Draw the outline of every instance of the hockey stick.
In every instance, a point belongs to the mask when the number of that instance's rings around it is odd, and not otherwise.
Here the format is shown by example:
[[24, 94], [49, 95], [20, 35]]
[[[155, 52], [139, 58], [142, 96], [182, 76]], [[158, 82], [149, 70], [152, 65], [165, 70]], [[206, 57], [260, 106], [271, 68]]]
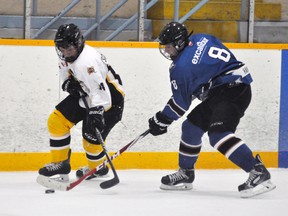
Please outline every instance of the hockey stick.
[[110, 156], [107, 150], [102, 137], [101, 134], [97, 128], [96, 129], [96, 134], [97, 138], [100, 142], [101, 145], [103, 149], [109, 164], [112, 170], [114, 176], [113, 178], [108, 180], [101, 183], [100, 182], [100, 186], [102, 189], [106, 189], [114, 186], [120, 182], [118, 175], [113, 164]]
[[[113, 178], [108, 180], [101, 183], [100, 186], [103, 189], [107, 189], [114, 186], [120, 182], [118, 175], [112, 162], [109, 154], [104, 143], [104, 141], [100, 132], [97, 128], [95, 128], [96, 136], [102, 147], [109, 164], [112, 170], [114, 176]], [[79, 91], [81, 98], [84, 104], [87, 111], [88, 113], [89, 107], [89, 106], [85, 97], [87, 96], [85, 94], [82, 89], [82, 91]]]
[[[71, 190], [72, 189], [78, 185], [84, 180], [95, 172], [101, 169], [108, 164], [108, 160], [104, 160], [102, 163], [95, 168], [91, 170], [80, 178], [72, 182], [61, 182], [51, 178], [41, 175], [40, 174], [37, 178], [37, 182], [41, 185], [48, 188], [56, 190], [67, 191]], [[128, 149], [130, 148], [137, 142], [143, 138], [148, 134], [149, 134], [150, 130], [148, 129], [143, 133], [141, 134], [129, 143], [116, 152], [111, 156], [111, 160], [113, 160], [116, 158]]]

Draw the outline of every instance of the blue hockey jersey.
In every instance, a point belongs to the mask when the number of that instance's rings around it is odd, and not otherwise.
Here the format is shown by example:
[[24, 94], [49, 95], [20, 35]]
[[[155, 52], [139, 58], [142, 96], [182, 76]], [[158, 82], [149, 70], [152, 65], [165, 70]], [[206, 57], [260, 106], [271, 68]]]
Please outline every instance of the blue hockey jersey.
[[166, 105], [162, 112], [166, 116], [170, 119], [176, 120], [182, 116], [189, 108], [193, 99], [197, 97], [199, 100], [204, 100], [210, 90], [218, 86], [225, 84], [242, 83], [249, 84], [252, 82], [252, 78], [246, 66], [242, 62], [238, 61], [230, 50], [222, 44], [219, 39], [211, 35], [205, 34], [195, 34], [190, 37], [190, 43], [185, 48], [173, 61], [170, 67], [170, 77], [172, 93], [172, 96]]

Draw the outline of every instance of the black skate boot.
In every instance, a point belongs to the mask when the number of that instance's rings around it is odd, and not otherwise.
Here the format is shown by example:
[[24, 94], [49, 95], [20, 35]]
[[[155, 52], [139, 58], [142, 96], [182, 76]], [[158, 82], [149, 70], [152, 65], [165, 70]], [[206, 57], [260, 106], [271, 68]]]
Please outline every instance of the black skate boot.
[[161, 182], [162, 183], [160, 187], [160, 188], [164, 190], [190, 190], [193, 188], [192, 183], [193, 182], [195, 177], [194, 170], [195, 169], [187, 170], [180, 168], [178, 171], [172, 174], [162, 177]]
[[[106, 166], [101, 169], [97, 171], [87, 178], [85, 179], [87, 180], [94, 179], [92, 178], [106, 177], [107, 173], [108, 175], [109, 170], [110, 169]], [[90, 171], [89, 167], [87, 166], [79, 168], [76, 172], [76, 177], [79, 178], [80, 178]]]
[[68, 174], [70, 173], [71, 169], [70, 163], [71, 149], [70, 149], [68, 153], [68, 158], [67, 160], [56, 163], [52, 163], [46, 164], [43, 168], [39, 169], [38, 173], [41, 175], [48, 177], [54, 176], [55, 175], [59, 175], [59, 177], [55, 178], [55, 180], [62, 181], [69, 181], [69, 177]]
[[261, 160], [260, 156], [257, 154], [255, 159], [256, 163], [253, 170], [250, 172], [248, 180], [244, 183], [238, 186], [238, 189], [240, 193], [242, 198], [246, 198], [261, 194], [272, 190], [276, 188], [276, 186], [271, 183], [270, 179], [271, 177], [269, 172], [266, 168]]

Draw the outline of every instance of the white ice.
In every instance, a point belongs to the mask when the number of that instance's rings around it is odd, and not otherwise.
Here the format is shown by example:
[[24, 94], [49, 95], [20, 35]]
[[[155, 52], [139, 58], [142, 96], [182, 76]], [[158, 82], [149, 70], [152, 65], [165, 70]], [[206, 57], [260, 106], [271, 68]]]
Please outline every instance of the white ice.
[[[240, 216], [269, 216], [286, 214], [288, 201], [288, 169], [269, 169], [272, 176], [272, 182], [276, 185], [276, 189], [267, 193], [252, 198], [246, 199], [240, 198], [239, 194], [237, 190], [238, 185], [246, 181], [249, 175], [240, 170], [197, 170], [195, 179], [192, 191], [164, 191], [159, 188], [161, 177], [174, 171], [169, 170], [118, 170], [118, 174], [120, 179], [120, 183], [112, 188], [104, 190], [99, 187], [99, 183], [105, 179], [97, 180], [85, 181], [70, 191], [57, 191], [52, 194], [45, 194], [45, 188], [36, 183], [37, 172], [0, 172], [0, 216], [7, 216], [88, 216], [92, 215], [105, 216], [152, 216], [156, 215], [171, 216]], [[71, 172], [70, 179], [73, 180], [75, 172]]]

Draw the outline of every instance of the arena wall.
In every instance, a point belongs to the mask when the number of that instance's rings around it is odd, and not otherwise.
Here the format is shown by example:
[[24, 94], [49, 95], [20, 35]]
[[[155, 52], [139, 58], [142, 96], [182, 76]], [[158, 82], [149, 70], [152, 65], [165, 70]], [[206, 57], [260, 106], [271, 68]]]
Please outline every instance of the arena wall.
[[[24, 40], [0, 40], [0, 96], [1, 100], [0, 113], [0, 171], [29, 170], [36, 170], [44, 164], [50, 162], [49, 147], [49, 137], [46, 126], [48, 116], [55, 106], [66, 94], [61, 91], [57, 63], [57, 57], [52, 41]], [[288, 71], [288, 44], [226, 44], [235, 54], [238, 59], [246, 63], [250, 70], [254, 80], [252, 84], [253, 97], [251, 104], [239, 125], [236, 135], [242, 138], [255, 153], [260, 153], [267, 167], [288, 167], [288, 95], [287, 91]], [[112, 131], [107, 140], [107, 146], [110, 152], [115, 152], [128, 143], [148, 128], [148, 119], [164, 107], [171, 95], [168, 70], [171, 62], [167, 60], [159, 53], [157, 43], [117, 42], [97, 42], [87, 41], [91, 45], [106, 56], [112, 66], [121, 76], [124, 83], [126, 93], [124, 114], [122, 121]], [[119, 169], [176, 169], [178, 160], [177, 154], [181, 132], [181, 124], [186, 117], [182, 118], [170, 126], [167, 134], [157, 137], [148, 135], [129, 150], [115, 160], [115, 166]], [[207, 135], [203, 139], [203, 147], [196, 168], [214, 169], [221, 168], [238, 168], [209, 145]], [[81, 135], [81, 123], [71, 130], [72, 138], [71, 147], [73, 152], [71, 160], [73, 170], [85, 164], [85, 157], [82, 146]], [[198, 102], [191, 105], [191, 110]]]

